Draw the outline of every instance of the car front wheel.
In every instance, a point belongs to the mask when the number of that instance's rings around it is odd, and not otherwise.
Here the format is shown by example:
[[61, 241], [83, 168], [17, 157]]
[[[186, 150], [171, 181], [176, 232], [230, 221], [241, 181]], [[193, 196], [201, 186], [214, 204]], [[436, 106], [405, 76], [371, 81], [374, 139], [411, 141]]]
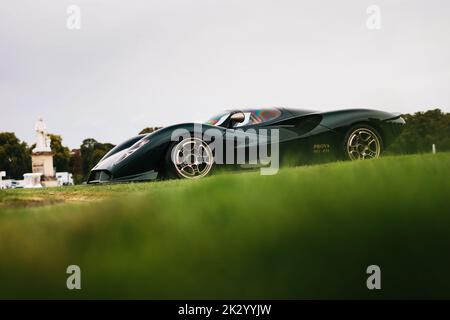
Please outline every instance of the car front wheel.
[[167, 158], [168, 162], [167, 164], [170, 177], [176, 177], [190, 179], [196, 179], [204, 177], [210, 173], [214, 165], [214, 160], [212, 151], [208, 144], [199, 138], [191, 137], [183, 140], [175, 144], [169, 149]]

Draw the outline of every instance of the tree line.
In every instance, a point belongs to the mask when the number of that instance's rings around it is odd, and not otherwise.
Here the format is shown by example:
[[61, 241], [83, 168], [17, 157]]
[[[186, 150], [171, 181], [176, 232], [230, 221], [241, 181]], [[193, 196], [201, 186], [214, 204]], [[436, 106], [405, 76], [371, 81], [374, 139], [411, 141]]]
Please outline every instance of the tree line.
[[[431, 152], [432, 144], [436, 144], [437, 151], [450, 151], [450, 113], [445, 113], [438, 109], [410, 114], [403, 114], [402, 117], [407, 121], [401, 134], [395, 142], [387, 148], [386, 154], [409, 154]], [[58, 172], [72, 172], [75, 183], [80, 183], [88, 178], [89, 172], [108, 151], [115, 146], [110, 143], [102, 143], [92, 138], [84, 139], [79, 149], [71, 150], [62, 144], [62, 136], [51, 133], [51, 148], [54, 154], [54, 165]], [[31, 172], [31, 155], [34, 145], [28, 146], [25, 142], [21, 141], [12, 132], [0, 132], [0, 170], [7, 172], [7, 178], [22, 179], [24, 173]], [[157, 127], [149, 127], [142, 130], [139, 134], [150, 133], [160, 128]]]
[[[54, 154], [53, 158], [54, 166], [57, 172], [69, 172], [73, 174], [74, 182], [79, 183], [86, 181], [91, 170], [108, 151], [112, 149], [115, 145], [110, 143], [102, 143], [92, 138], [88, 138], [84, 140], [78, 149], [71, 150], [66, 146], [63, 145], [61, 135], [49, 134], [51, 141], [51, 149]], [[6, 171], [8, 179], [23, 179], [23, 174], [31, 171], [31, 157], [32, 151], [35, 147], [35, 143], [29, 146], [24, 142], [19, 140], [13, 132], [0, 132], [0, 171]], [[143, 134], [150, 133], [159, 129], [161, 127], [146, 127], [138, 133]]]
[[386, 153], [391, 154], [410, 154], [431, 152], [432, 148], [432, 144], [435, 144], [437, 151], [450, 151], [450, 113], [445, 113], [438, 109], [434, 109], [423, 112], [419, 112], [412, 114], [405, 114], [401, 116], [407, 121], [400, 136], [387, 148]]
[[[95, 165], [114, 145], [110, 143], [101, 143], [91, 138], [83, 140], [79, 149], [71, 150], [62, 144], [62, 138], [60, 135], [50, 134], [51, 142], [51, 149], [54, 154], [53, 159], [54, 166], [57, 172], [72, 172], [75, 183], [80, 183], [86, 180], [90, 171]], [[14, 133], [8, 132], [0, 132], [0, 169], [8, 174], [6, 178], [15, 179], [23, 179], [23, 174], [31, 171], [31, 155], [35, 145], [28, 146], [25, 142], [19, 140]]]

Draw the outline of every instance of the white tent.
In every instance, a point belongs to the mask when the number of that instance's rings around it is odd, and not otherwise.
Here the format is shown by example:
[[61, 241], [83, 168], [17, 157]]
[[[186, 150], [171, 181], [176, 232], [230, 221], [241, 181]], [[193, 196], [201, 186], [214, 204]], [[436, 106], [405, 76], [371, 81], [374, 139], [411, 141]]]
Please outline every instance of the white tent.
[[6, 172], [4, 171], [0, 171], [0, 189], [2, 189], [6, 188], [4, 185], [3, 180], [2, 182], [2, 178], [6, 176]]

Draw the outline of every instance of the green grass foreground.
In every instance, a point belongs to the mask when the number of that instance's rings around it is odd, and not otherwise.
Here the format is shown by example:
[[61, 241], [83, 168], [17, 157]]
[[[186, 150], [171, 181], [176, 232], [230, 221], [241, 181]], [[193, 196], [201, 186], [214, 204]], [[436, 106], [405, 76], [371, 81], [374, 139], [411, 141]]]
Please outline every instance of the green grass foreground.
[[[39, 190], [12, 190], [0, 192], [0, 298], [76, 298], [223, 299], [336, 298], [450, 298], [450, 153], [393, 157], [370, 161], [333, 163], [322, 165], [283, 169], [275, 176], [262, 176], [257, 172], [218, 175], [198, 181], [174, 181], [104, 186], [84, 186]], [[66, 267], [73, 264], [81, 266], [82, 289], [69, 291], [66, 287]], [[366, 267], [372, 264], [381, 266], [381, 290], [369, 291], [366, 287]]]

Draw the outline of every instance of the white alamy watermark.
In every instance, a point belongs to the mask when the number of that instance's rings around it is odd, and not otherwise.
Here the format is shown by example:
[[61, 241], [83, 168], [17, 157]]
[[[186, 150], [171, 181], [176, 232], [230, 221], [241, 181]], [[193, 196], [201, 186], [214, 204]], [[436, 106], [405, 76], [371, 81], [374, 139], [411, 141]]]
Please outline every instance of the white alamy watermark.
[[366, 272], [366, 273], [370, 275], [367, 279], [366, 281], [366, 285], [369, 290], [373, 290], [375, 289], [380, 290], [381, 288], [381, 270], [379, 266], [377, 265], [371, 265], [367, 267]]
[[381, 29], [382, 25], [381, 8], [377, 5], [371, 5], [367, 7], [366, 12], [368, 16], [366, 21], [366, 25], [369, 30], [377, 30]]
[[75, 289], [80, 290], [81, 288], [81, 270], [79, 266], [77, 265], [69, 265], [66, 270], [66, 273], [70, 276], [67, 278], [66, 285], [69, 290], [73, 290]]
[[277, 173], [279, 169], [279, 129], [257, 129], [251, 128], [246, 130], [240, 129], [228, 129], [224, 131], [216, 128], [209, 128], [205, 130], [201, 124], [195, 124], [193, 132], [183, 128], [176, 129], [172, 132], [171, 141], [177, 142], [171, 153], [171, 159], [174, 165], [178, 168], [180, 173], [201, 175], [202, 172], [207, 172], [210, 170], [202, 170], [207, 166], [212, 166], [212, 164], [241, 165], [247, 165], [260, 167], [260, 171], [262, 175], [272, 175]]
[[77, 30], [81, 29], [81, 8], [77, 5], [69, 5], [66, 10], [67, 15], [66, 26], [69, 30]]

